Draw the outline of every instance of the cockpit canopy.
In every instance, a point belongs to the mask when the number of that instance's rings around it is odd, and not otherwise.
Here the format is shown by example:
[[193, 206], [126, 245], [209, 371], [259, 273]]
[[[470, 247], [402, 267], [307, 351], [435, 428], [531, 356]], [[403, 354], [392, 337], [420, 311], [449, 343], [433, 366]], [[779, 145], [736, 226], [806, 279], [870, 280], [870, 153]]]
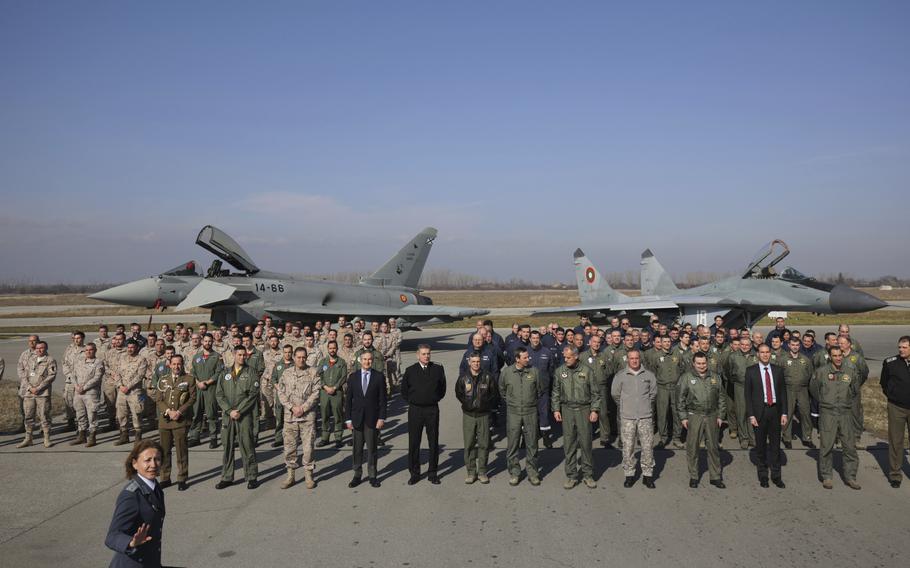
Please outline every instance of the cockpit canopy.
[[196, 269], [196, 261], [192, 260], [187, 262], [162, 273], [165, 276], [198, 276]]
[[790, 253], [789, 248], [783, 240], [773, 240], [760, 248], [749, 264], [742, 278], [774, 278], [777, 274], [772, 268]]
[[196, 243], [203, 248], [217, 256], [237, 269], [253, 275], [260, 270], [245, 250], [232, 238], [223, 231], [211, 225], [207, 225], [202, 229], [197, 237]]
[[834, 285], [816, 280], [815, 278], [806, 276], [795, 268], [788, 266], [781, 273], [779, 277], [782, 280], [790, 282], [811, 288], [830, 292], [834, 287]]

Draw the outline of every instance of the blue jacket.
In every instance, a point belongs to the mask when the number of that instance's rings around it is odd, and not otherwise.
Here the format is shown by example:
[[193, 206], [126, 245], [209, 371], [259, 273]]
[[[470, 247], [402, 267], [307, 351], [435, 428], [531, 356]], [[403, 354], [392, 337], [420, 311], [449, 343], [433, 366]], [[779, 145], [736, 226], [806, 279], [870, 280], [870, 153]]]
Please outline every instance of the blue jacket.
[[[501, 360], [501, 356], [493, 346], [485, 343], [481, 350], [481, 370], [491, 373], [498, 383], [499, 374], [503, 365]], [[459, 376], [465, 375], [469, 370], [469, 357], [475, 351], [472, 345], [464, 353], [459, 369]]]
[[[109, 566], [118, 568], [135, 567], [161, 567], [162, 538], [165, 509], [163, 495], [159, 498], [138, 475], [134, 475], [117, 497], [115, 509], [105, 543], [115, 554]], [[151, 541], [136, 548], [130, 548], [129, 543], [142, 523], [150, 524]]]

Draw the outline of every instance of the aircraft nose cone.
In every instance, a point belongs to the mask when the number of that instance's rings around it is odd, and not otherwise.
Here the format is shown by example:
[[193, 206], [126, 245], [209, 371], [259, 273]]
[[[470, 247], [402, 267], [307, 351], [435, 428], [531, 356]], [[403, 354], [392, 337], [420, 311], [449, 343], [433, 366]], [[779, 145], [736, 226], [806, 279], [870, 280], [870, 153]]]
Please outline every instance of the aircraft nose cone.
[[144, 307], [153, 307], [159, 296], [159, 290], [156, 278], [147, 278], [124, 284], [107, 289], [88, 296], [90, 298], [117, 304]]
[[858, 313], [870, 311], [882, 308], [888, 305], [886, 302], [867, 293], [859, 291], [842, 284], [837, 284], [830, 293], [829, 303], [832, 309], [835, 313]]

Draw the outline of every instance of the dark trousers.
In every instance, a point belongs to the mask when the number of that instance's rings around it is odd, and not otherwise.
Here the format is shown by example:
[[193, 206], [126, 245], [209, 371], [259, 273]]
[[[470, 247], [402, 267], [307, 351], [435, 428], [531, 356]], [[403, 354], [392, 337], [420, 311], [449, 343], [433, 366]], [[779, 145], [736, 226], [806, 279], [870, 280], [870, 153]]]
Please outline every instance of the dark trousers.
[[362, 478], [362, 469], [364, 458], [364, 446], [366, 446], [366, 456], [367, 460], [368, 474], [371, 479], [377, 477], [377, 468], [378, 458], [377, 454], [378, 432], [376, 428], [365, 424], [360, 428], [353, 428], [353, 461], [354, 477], [358, 479]]
[[408, 465], [411, 475], [420, 475], [420, 460], [419, 456], [422, 433], [425, 427], [427, 436], [430, 455], [428, 467], [428, 475], [435, 475], [438, 469], [439, 453], [438, 443], [439, 425], [439, 405], [421, 406], [411, 404], [408, 410], [408, 426], [409, 442]]
[[765, 406], [762, 418], [758, 420], [758, 425], [755, 429], [755, 446], [758, 465], [758, 479], [767, 479], [770, 464], [771, 477], [778, 480], [781, 476], [781, 413], [783, 409], [778, 403], [772, 406]]

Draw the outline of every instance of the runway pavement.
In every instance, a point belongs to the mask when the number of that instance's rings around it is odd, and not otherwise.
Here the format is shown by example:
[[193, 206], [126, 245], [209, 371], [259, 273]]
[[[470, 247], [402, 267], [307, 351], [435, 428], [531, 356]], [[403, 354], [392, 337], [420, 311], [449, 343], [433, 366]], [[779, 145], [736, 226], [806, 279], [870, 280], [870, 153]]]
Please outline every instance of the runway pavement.
[[[796, 446], [785, 453], [785, 490], [759, 488], [749, 454], [728, 441], [722, 455], [727, 490], [711, 488], [704, 473], [700, 489], [689, 489], [684, 450], [657, 451], [657, 489], [623, 488], [619, 451], [595, 447], [597, 489], [562, 490], [564, 460], [560, 441], [554, 449], [541, 451], [542, 486], [508, 486], [502, 439], [492, 453], [491, 485], [464, 485], [460, 410], [452, 390], [458, 362], [467, 340], [467, 330], [430, 330], [405, 334], [404, 363], [412, 364], [417, 343], [427, 341], [434, 347], [434, 359], [447, 367], [450, 391], [441, 405], [441, 486], [432, 486], [425, 480], [412, 487], [407, 485], [405, 407], [396, 396], [390, 407], [389, 443], [379, 456], [381, 487], [350, 489], [351, 448], [317, 450], [317, 488], [311, 491], [299, 485], [285, 491], [278, 487], [285, 473], [280, 451], [264, 444], [259, 447], [260, 488], [249, 492], [241, 482], [221, 492], [214, 489], [220, 470], [222, 449], [193, 448], [190, 455], [190, 490], [166, 489], [167, 511], [164, 534], [164, 563], [175, 566], [274, 566], [288, 564], [345, 566], [680, 566], [766, 566], [771, 564], [893, 566], [902, 564], [910, 481], [895, 491], [884, 477], [888, 450], [882, 441], [864, 434], [858, 480], [864, 489], [855, 492], [836, 480], [834, 490], [823, 490], [816, 475], [816, 451]], [[14, 448], [19, 436], [0, 436], [0, 557], [7, 566], [96, 566], [108, 563], [111, 553], [102, 545], [116, 496], [123, 484], [122, 471], [126, 449], [110, 445], [115, 434], [104, 434], [93, 449], [65, 445], [73, 434], [54, 433], [55, 447]], [[893, 352], [897, 337], [910, 331], [904, 327], [872, 326], [853, 330], [873, 360]], [[0, 349], [10, 371], [23, 343], [3, 340]], [[66, 336], [49, 337], [52, 354], [60, 355]]]

